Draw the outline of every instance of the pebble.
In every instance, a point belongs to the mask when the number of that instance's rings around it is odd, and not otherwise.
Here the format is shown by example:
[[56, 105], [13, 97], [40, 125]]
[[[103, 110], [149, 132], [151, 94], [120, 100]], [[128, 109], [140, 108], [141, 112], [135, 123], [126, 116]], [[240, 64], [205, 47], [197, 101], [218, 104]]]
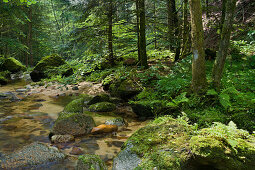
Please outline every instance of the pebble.
[[82, 148], [77, 147], [73, 147], [71, 151], [70, 150], [70, 154], [75, 155], [80, 155], [84, 153], [81, 149]]

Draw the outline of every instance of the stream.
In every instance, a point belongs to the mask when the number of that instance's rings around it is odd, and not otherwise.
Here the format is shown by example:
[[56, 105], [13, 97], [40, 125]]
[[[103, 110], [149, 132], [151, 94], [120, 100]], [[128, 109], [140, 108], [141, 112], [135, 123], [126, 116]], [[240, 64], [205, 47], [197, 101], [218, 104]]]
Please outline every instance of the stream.
[[[24, 87], [28, 84], [24, 81], [19, 81], [0, 87], [0, 154], [9, 154], [23, 147], [36, 141], [46, 143], [51, 143], [48, 136], [52, 127], [60, 112], [63, 110], [64, 106], [74, 98], [80, 91], [69, 93], [61, 91], [62, 95], [53, 90], [59, 88], [50, 88], [43, 86], [41, 87], [37, 86], [25, 91]], [[97, 154], [105, 162], [109, 169], [111, 169], [112, 161], [120, 150], [122, 145], [126, 140], [129, 137], [138, 129], [146, 125], [147, 121], [142, 122], [137, 120], [128, 114], [122, 113], [121, 116], [128, 122], [128, 126], [122, 130], [115, 133], [92, 135], [88, 135], [75, 138], [74, 142], [66, 144], [55, 144], [56, 147], [69, 156], [65, 161], [54, 165], [54, 169], [74, 169], [77, 161], [78, 155], [69, 154], [74, 147], [78, 147], [82, 150], [84, 154]], [[107, 120], [119, 116], [114, 115], [100, 114], [95, 113], [92, 117], [93, 117], [97, 125], [103, 124]], [[15, 94], [20, 100], [16, 100], [12, 101], [5, 99], [3, 94], [11, 94], [9, 93]], [[93, 84], [80, 88], [82, 92], [89, 93], [87, 92], [93, 90]], [[121, 110], [131, 110], [125, 106]], [[49, 93], [43, 91], [48, 88]]]

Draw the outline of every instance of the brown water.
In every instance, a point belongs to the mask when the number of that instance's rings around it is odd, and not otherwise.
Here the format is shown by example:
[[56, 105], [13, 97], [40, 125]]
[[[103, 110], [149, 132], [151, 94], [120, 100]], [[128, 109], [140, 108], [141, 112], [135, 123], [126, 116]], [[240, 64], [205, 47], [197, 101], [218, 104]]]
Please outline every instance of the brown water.
[[[18, 97], [22, 99], [21, 101], [10, 102], [9, 100], [0, 100], [0, 153], [8, 154], [17, 150], [30, 143], [37, 141], [49, 143], [48, 135], [54, 122], [58, 118], [58, 113], [62, 111], [64, 107], [74, 97], [52, 97], [39, 93], [30, 94], [29, 92], [19, 93], [21, 94], [16, 93]], [[75, 142], [68, 144], [61, 144], [55, 145], [65, 153], [69, 155], [69, 154], [73, 147], [78, 147], [82, 149], [84, 153], [99, 155], [107, 164], [110, 168], [114, 157], [119, 152], [122, 145], [129, 136], [133, 134], [135, 130], [144, 126], [147, 122], [140, 122], [129, 116], [121, 115], [128, 121], [128, 127], [114, 134], [89, 135], [81, 137], [75, 139]], [[77, 156], [71, 155], [71, 157], [63, 163], [59, 164], [57, 169], [73, 169], [77, 160]], [[13, 92], [17, 89], [24, 88], [25, 82], [20, 82], [0, 87], [0, 93], [9, 91]], [[108, 119], [115, 117], [115, 115], [110, 115], [98, 114], [94, 113], [93, 117], [97, 125], [102, 124]]]

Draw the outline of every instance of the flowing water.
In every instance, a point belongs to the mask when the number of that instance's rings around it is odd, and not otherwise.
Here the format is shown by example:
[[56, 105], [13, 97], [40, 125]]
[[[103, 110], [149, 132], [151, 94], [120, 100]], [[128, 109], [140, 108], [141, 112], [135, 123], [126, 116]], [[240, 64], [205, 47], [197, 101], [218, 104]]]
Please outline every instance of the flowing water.
[[[37, 141], [46, 143], [50, 143], [48, 136], [54, 122], [57, 118], [59, 112], [61, 112], [66, 104], [74, 98], [69, 96], [57, 97], [51, 97], [42, 93], [16, 92], [17, 89], [22, 89], [27, 83], [21, 81], [9, 85], [0, 87], [0, 93], [13, 92], [17, 97], [21, 99], [20, 101], [13, 101], [2, 99], [0, 97], [0, 153], [5, 154], [11, 153], [33, 142]], [[114, 156], [119, 152], [122, 145], [130, 135], [134, 133], [135, 130], [144, 126], [147, 122], [140, 122], [129, 116], [122, 115], [128, 123], [128, 127], [114, 134], [89, 135], [76, 138], [73, 143], [55, 145], [65, 153], [69, 155], [69, 154], [73, 147], [78, 147], [82, 149], [85, 154], [97, 154], [105, 161], [110, 169]], [[56, 166], [54, 169], [73, 169], [76, 163], [77, 157], [73, 155], [72, 157]], [[96, 112], [93, 117], [97, 125], [103, 124], [108, 119], [115, 117], [115, 115], [96, 114]]]

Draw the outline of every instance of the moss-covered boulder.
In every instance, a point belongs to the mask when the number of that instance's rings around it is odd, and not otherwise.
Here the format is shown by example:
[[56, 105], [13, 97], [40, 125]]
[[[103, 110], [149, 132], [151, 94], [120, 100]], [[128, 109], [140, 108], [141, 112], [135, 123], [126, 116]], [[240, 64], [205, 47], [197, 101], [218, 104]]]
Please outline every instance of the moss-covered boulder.
[[89, 107], [89, 111], [98, 112], [110, 112], [115, 110], [116, 109], [116, 105], [112, 103], [106, 102], [102, 102], [94, 104]]
[[107, 170], [107, 166], [105, 164], [100, 158], [98, 155], [93, 155], [88, 154], [80, 156], [79, 156], [76, 168], [78, 170]]
[[26, 71], [26, 67], [20, 62], [14, 58], [12, 57], [5, 59], [3, 65], [3, 70], [6, 70], [11, 72], [12, 73], [16, 73], [22, 71]]
[[95, 123], [92, 117], [87, 115], [83, 113], [75, 113], [61, 112], [59, 115], [58, 119], [55, 122], [52, 131], [53, 134], [58, 135], [70, 135], [77, 136], [86, 134], [90, 133], [93, 127], [95, 127]]
[[[124, 158], [133, 164], [131, 169], [135, 168], [142, 169], [216, 169], [220, 170], [231, 169], [252, 169], [255, 165], [255, 137], [251, 135], [246, 131], [237, 129], [234, 123], [230, 122], [228, 126], [220, 123], [216, 123], [210, 128], [203, 129], [196, 131], [195, 127], [188, 124], [184, 119], [185, 118], [174, 119], [170, 117], [159, 117], [153, 122], [143, 128], [140, 129], [131, 136], [126, 143], [123, 149], [114, 160], [113, 165], [113, 169], [118, 169], [119, 166], [123, 169], [130, 169], [121, 158], [125, 152]], [[133, 160], [128, 160], [133, 158], [134, 156], [139, 162], [135, 164]], [[133, 157], [129, 157], [132, 153]]]
[[110, 98], [109, 95], [105, 94], [99, 94], [101, 95], [97, 95], [92, 98], [87, 104], [90, 105], [95, 104], [101, 102], [109, 102]]
[[140, 86], [138, 84], [131, 80], [125, 80], [121, 82], [118, 81], [110, 85], [109, 90], [111, 95], [114, 96], [119, 97], [125, 100], [127, 100], [140, 93], [142, 90]]
[[84, 102], [84, 98], [81, 98], [74, 100], [70, 102], [70, 103], [66, 105], [63, 111], [65, 112], [78, 113], [82, 113], [83, 111]]
[[8, 81], [5, 77], [0, 76], [0, 85], [5, 85], [9, 82]]
[[[67, 65], [63, 58], [56, 54], [52, 54], [54, 55], [47, 56], [42, 58], [39, 62], [34, 68], [32, 72], [30, 74], [32, 80], [36, 82], [41, 80], [41, 79], [50, 77], [51, 75], [60, 74], [66, 76], [71, 76], [69, 75], [73, 74], [73, 70]], [[61, 66], [63, 67], [60, 67]]]
[[6, 85], [7, 84], [9, 79], [10, 79], [10, 72], [8, 71], [3, 71], [1, 72], [0, 73], [0, 85]]

